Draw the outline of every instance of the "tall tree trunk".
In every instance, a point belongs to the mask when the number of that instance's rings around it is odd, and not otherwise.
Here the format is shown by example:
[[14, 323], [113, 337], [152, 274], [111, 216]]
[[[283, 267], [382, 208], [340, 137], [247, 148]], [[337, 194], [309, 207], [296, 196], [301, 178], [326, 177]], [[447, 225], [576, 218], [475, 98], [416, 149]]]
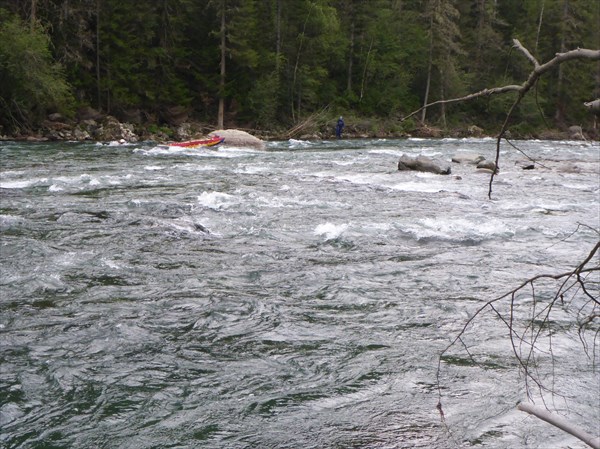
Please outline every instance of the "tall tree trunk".
[[[292, 98], [291, 104], [292, 108], [291, 112], [293, 121], [297, 120], [296, 119], [296, 111], [294, 107], [294, 95], [296, 91], [297, 72], [298, 72], [300, 57], [302, 50], [307, 25], [310, 15], [312, 11], [313, 5], [311, 4], [305, 20], [304, 22], [303, 29], [299, 36], [300, 41], [299, 44], [293, 74], [291, 90]], [[298, 93], [298, 111], [301, 103], [300, 94]], [[300, 92], [300, 88], [297, 90]]]
[[374, 42], [374, 38], [371, 38], [371, 39], [365, 62], [361, 84], [361, 88], [360, 93], [359, 102], [363, 100], [362, 99], [364, 95], [365, 86], [367, 75], [369, 62], [373, 44]]
[[220, 130], [224, 128], [224, 116], [225, 90], [226, 68], [226, 35], [225, 31], [226, 26], [225, 13], [226, 1], [222, 0], [221, 5], [221, 25], [220, 29], [221, 39], [221, 51], [220, 74], [219, 96], [218, 115], [217, 126]]
[[97, 107], [101, 110], [101, 88], [100, 65], [100, 0], [96, 0], [96, 63], [96, 79]]
[[[441, 101], [444, 102], [445, 100], [445, 84], [444, 80], [445, 80], [444, 69], [440, 70], [440, 77], [441, 81], [440, 84], [440, 89]], [[447, 129], [446, 112], [445, 103], [441, 103], [441, 122], [443, 129]]]
[[428, 104], [431, 79], [433, 63], [433, 45], [434, 41], [433, 36], [433, 14], [430, 20], [430, 37], [429, 58], [427, 74], [426, 88], [425, 93], [423, 104], [424, 106], [422, 110], [421, 117], [421, 122], [425, 123], [427, 109], [426, 106]]
[[352, 90], [352, 80], [353, 62], [354, 54], [355, 32], [355, 26], [354, 19], [352, 16], [350, 27], [350, 44], [348, 60], [347, 84], [347, 91], [349, 94]]
[[33, 30], [35, 26], [37, 19], [37, 0], [31, 0], [30, 22], [30, 29]]
[[545, 1], [546, 0], [542, 0], [540, 12], [539, 17], [538, 26], [536, 35], [536, 39], [534, 49], [534, 54], [537, 58], [539, 56], [538, 53], [539, 38], [540, 38], [541, 31], [543, 20]]
[[[564, 81], [564, 71], [562, 65], [559, 65], [558, 70], [556, 89], [556, 107], [555, 118], [560, 124], [564, 119], [563, 109], [564, 109], [562, 89], [563, 90]], [[563, 12], [561, 32], [561, 36], [560, 53], [564, 53], [566, 49], [566, 43], [567, 25], [569, 10], [569, 0], [564, 0], [563, 7]]]
[[276, 65], [275, 70], [279, 77], [280, 66], [281, 44], [281, 0], [276, 0], [276, 18], [275, 22], [276, 34], [276, 62], [275, 60]]
[[475, 62], [475, 66], [479, 69], [482, 63], [482, 58], [483, 48], [484, 44], [483, 33], [485, 26], [486, 4], [486, 0], [478, 0], [477, 5], [478, 12], [477, 25], [477, 33], [481, 36], [477, 39], [476, 43]]

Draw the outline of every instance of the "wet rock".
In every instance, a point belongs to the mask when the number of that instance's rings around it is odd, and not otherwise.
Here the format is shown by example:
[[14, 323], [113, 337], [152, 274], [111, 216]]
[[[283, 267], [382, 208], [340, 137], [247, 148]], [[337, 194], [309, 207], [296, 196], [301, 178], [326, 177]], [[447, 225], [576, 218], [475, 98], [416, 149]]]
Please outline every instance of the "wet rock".
[[515, 166], [516, 166], [524, 170], [531, 170], [535, 169], [535, 164], [533, 161], [527, 160], [520, 160], [515, 162]]
[[430, 172], [436, 174], [447, 175], [451, 173], [450, 167], [443, 168], [430, 158], [423, 156], [411, 157], [407, 155], [402, 155], [398, 163], [398, 171], [411, 171]]

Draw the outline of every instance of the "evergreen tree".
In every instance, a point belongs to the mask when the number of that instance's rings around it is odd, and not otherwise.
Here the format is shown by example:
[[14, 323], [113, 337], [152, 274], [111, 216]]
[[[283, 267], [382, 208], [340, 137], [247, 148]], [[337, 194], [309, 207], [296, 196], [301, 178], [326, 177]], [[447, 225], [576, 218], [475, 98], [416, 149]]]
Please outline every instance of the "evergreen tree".
[[[431, 103], [430, 96], [432, 83], [437, 81], [439, 93], [438, 99], [443, 100], [461, 94], [464, 90], [461, 84], [460, 70], [457, 63], [457, 57], [464, 54], [460, 42], [461, 33], [458, 25], [460, 16], [459, 12], [455, 7], [453, 0], [428, 0], [425, 16], [428, 22], [430, 42], [429, 47], [429, 59], [427, 71], [427, 79], [423, 104]], [[442, 105], [441, 121], [445, 127], [446, 121], [445, 110]], [[423, 108], [421, 119], [423, 123], [426, 118], [427, 108]]]
[[[598, 48], [600, 39], [600, 3], [593, 0], [470, 0], [160, 0], [134, 3], [115, 0], [0, 0], [0, 4], [13, 14], [0, 23], [7, 38], [0, 43], [3, 50], [1, 89], [6, 106], [0, 113], [14, 124], [34, 123], [46, 111], [69, 103], [67, 80], [73, 86], [78, 102], [127, 119], [136, 111], [151, 121], [169, 120], [170, 111], [179, 109], [192, 113], [197, 119], [237, 126], [287, 127], [331, 104], [336, 109], [374, 117], [391, 117], [408, 113], [420, 105], [507, 83], [522, 82], [532, 70], [531, 61], [511, 49], [513, 38], [518, 38], [540, 62], [550, 60], [556, 52], [578, 47]], [[591, 124], [592, 120], [581, 103], [592, 100], [600, 78], [600, 68], [583, 62], [564, 65], [538, 82], [536, 95], [523, 101], [512, 116], [518, 125], [535, 129], [544, 125], [540, 109], [549, 125]], [[490, 126], [502, 119], [508, 99], [495, 97], [454, 106], [447, 113], [442, 105], [424, 110], [421, 118], [438, 119], [442, 126], [478, 122]], [[31, 47], [43, 53], [43, 71], [31, 72], [32, 59], [16, 59], [13, 40], [40, 39]], [[45, 79], [47, 83], [31, 82], [33, 75]], [[51, 85], [65, 94], [51, 94]]]
[[24, 22], [18, 17], [0, 8], [0, 125], [10, 132], [17, 132], [38, 127], [49, 112], [57, 112], [70, 113], [73, 103], [70, 87], [66, 81], [63, 69], [53, 58], [51, 53], [49, 36], [37, 21], [32, 24]]

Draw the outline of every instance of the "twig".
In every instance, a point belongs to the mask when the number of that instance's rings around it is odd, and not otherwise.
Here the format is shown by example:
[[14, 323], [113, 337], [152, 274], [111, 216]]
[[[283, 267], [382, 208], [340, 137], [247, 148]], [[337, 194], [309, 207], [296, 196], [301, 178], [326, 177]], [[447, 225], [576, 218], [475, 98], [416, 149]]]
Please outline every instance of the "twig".
[[[508, 330], [512, 349], [520, 367], [524, 370], [527, 395], [531, 398], [529, 381], [532, 381], [540, 392], [551, 392], [553, 397], [560, 396], [553, 388], [548, 388], [543, 382], [536, 369], [529, 369], [536, 366], [537, 354], [541, 351], [537, 343], [550, 320], [555, 303], [560, 300], [564, 305], [564, 297], [566, 293], [576, 295], [581, 292], [590, 299], [578, 311], [578, 315], [586, 314], [586, 319], [579, 321], [579, 337], [583, 343], [584, 349], [588, 355], [588, 348], [583, 335], [583, 328], [600, 316], [598, 309], [599, 301], [584, 286], [591, 281], [586, 278], [591, 274], [600, 271], [600, 265], [588, 266], [600, 249], [600, 241], [598, 241], [589, 253], [577, 267], [571, 271], [555, 274], [540, 274], [528, 279], [511, 291], [489, 301], [478, 308], [447, 347], [441, 352], [438, 361], [436, 376], [438, 395], [438, 408], [443, 424], [447, 427], [442, 405], [442, 389], [440, 379], [442, 363], [447, 352], [458, 343], [465, 349], [470, 359], [474, 361], [474, 355], [467, 345], [463, 338], [473, 321], [489, 308], [504, 324]], [[517, 332], [515, 314], [516, 306], [515, 302], [517, 293], [529, 285], [533, 299], [533, 312], [528, 323], [522, 331]], [[547, 279], [561, 281], [556, 292], [549, 302], [540, 310], [536, 311], [536, 306], [540, 301], [536, 297], [535, 283]], [[498, 308], [496, 303], [509, 298], [509, 308], [508, 317], [503, 315]], [[550, 356], [554, 360], [552, 348], [552, 333], [548, 332]], [[598, 335], [597, 331], [593, 343], [595, 348]], [[524, 344], [529, 348], [525, 352]], [[541, 322], [536, 326], [536, 320]]]

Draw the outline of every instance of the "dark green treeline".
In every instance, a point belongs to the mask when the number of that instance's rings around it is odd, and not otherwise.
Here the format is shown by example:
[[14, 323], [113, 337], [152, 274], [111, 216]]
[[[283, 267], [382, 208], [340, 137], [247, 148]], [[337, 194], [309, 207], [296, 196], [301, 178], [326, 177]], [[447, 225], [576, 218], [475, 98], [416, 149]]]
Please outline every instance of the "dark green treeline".
[[[195, 119], [217, 125], [222, 116], [225, 125], [267, 129], [289, 127], [327, 106], [332, 114], [385, 118], [393, 122], [427, 102], [458, 97], [488, 87], [523, 83], [533, 67], [519, 51], [511, 50], [513, 38], [518, 38], [541, 63], [552, 58], [556, 52], [578, 48], [600, 48], [600, 2], [596, 0], [77, 0], [0, 0], [0, 124], [6, 132], [33, 128], [51, 112], [71, 113], [85, 105], [125, 120], [159, 124], [180, 111], [190, 112]], [[577, 124], [590, 127], [593, 118], [581, 105], [599, 96], [600, 64], [584, 61], [565, 64], [543, 77], [535, 94], [526, 98], [515, 117], [514, 126], [523, 130]], [[442, 128], [476, 124], [492, 130], [499, 127], [514, 96], [506, 96], [432, 108], [414, 118]]]

